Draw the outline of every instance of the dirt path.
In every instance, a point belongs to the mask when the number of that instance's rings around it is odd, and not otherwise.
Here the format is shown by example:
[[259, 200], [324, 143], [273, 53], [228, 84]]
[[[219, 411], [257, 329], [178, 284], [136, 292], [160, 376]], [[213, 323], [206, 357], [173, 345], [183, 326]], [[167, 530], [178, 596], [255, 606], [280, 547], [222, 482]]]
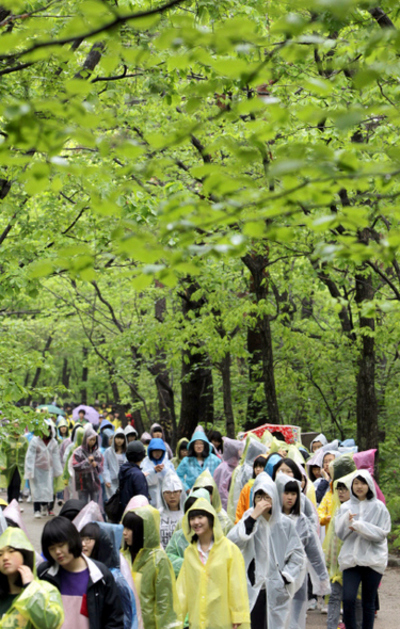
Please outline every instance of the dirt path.
[[[374, 629], [399, 629], [400, 625], [400, 608], [399, 604], [400, 588], [400, 569], [396, 568], [388, 568], [384, 575], [380, 589], [380, 610], [375, 624]], [[50, 518], [33, 519], [33, 505], [25, 502], [20, 505], [24, 508], [23, 519], [29, 533], [30, 538], [37, 551], [41, 552], [40, 542], [42, 530], [44, 525]], [[318, 611], [309, 611], [307, 617], [307, 629], [326, 629], [327, 616], [322, 614]], [[59, 507], [55, 506], [55, 512], [59, 513]]]

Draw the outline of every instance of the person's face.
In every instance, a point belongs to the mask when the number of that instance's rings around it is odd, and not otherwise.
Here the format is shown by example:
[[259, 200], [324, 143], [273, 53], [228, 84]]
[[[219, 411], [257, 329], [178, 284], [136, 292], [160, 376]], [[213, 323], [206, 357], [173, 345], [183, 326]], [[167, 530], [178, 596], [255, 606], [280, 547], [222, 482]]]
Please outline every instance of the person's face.
[[196, 455], [199, 455], [203, 453], [204, 449], [204, 442], [201, 440], [196, 440], [194, 444], [194, 451]]
[[203, 515], [197, 515], [194, 517], [189, 517], [189, 523], [191, 528], [199, 537], [203, 534], [209, 532], [210, 528], [209, 523], [207, 516]]
[[81, 539], [82, 543], [82, 547], [83, 553], [84, 554], [88, 557], [92, 556], [91, 555], [96, 542], [93, 538], [87, 537], [82, 537]]
[[79, 416], [79, 421], [81, 421], [81, 423], [84, 419], [85, 415], [84, 413], [80, 411], [78, 414]]
[[133, 540], [133, 531], [130, 529], [126, 527], [124, 527], [123, 532], [123, 537], [124, 541], [127, 546], [132, 546]]
[[122, 448], [125, 440], [124, 437], [118, 436], [116, 436], [115, 439], [115, 443], [116, 447], [121, 448]]
[[212, 441], [211, 439], [211, 443], [214, 445], [217, 450], [221, 449], [222, 443], [220, 441], [216, 440], [213, 439]]
[[324, 456], [323, 468], [326, 473], [329, 473], [329, 465], [334, 459], [335, 461], [335, 456], [333, 455], [328, 454]]
[[254, 500], [256, 506], [261, 500], [266, 500], [269, 504], [269, 509], [268, 507], [267, 512], [268, 514], [271, 510], [272, 506], [272, 498], [266, 493], [262, 491], [258, 491], [255, 495]]
[[156, 460], [157, 460], [161, 459], [164, 453], [163, 450], [159, 449], [154, 449], [156, 450], [152, 450], [152, 458]]
[[313, 466], [312, 465], [311, 470], [315, 478], [316, 479], [321, 478], [321, 468], [318, 466]]
[[178, 510], [179, 508], [180, 501], [181, 495], [181, 490], [176, 490], [174, 491], [164, 491], [163, 494], [166, 503], [168, 507], [171, 511]]
[[363, 482], [360, 480], [356, 478], [353, 482], [352, 488], [355, 495], [359, 500], [365, 500], [369, 489], [368, 484]]
[[157, 430], [153, 432], [153, 438], [158, 438], [162, 439], [163, 438], [163, 434], [162, 431], [157, 431]]
[[128, 443], [129, 443], [136, 440], [136, 435], [132, 433], [130, 433], [129, 435], [128, 433], [127, 439]]
[[256, 464], [254, 468], [254, 472], [256, 477], [262, 472], [265, 470], [264, 466], [260, 465], [262, 464]]
[[59, 430], [59, 431], [62, 436], [66, 435], [68, 430], [67, 426], [61, 426]]
[[187, 456], [188, 456], [188, 451], [186, 446], [183, 446], [180, 450], [180, 457], [181, 459]]
[[93, 436], [87, 439], [87, 445], [91, 448], [93, 448], [95, 446], [97, 439], [97, 438], [94, 434]]
[[74, 555], [70, 552], [68, 542], [61, 542], [51, 545], [48, 549], [49, 553], [53, 560], [57, 562], [61, 566], [67, 569], [67, 566], [75, 559]]
[[284, 473], [289, 476], [291, 477], [295, 477], [294, 476], [292, 469], [285, 463], [282, 463], [279, 468], [278, 471], [278, 473]]
[[14, 574], [18, 572], [18, 568], [24, 565], [24, 558], [21, 552], [11, 547], [5, 547], [0, 550], [0, 572], [4, 575], [9, 576]]
[[312, 451], [315, 452], [321, 447], [322, 447], [322, 442], [318, 441], [315, 441], [312, 446]]
[[285, 511], [290, 511], [295, 504], [296, 504], [297, 498], [297, 493], [293, 491], [290, 491], [286, 492], [286, 490], [283, 494], [283, 507]]
[[338, 487], [337, 490], [339, 499], [342, 504], [350, 499], [350, 492], [348, 488], [346, 487]]

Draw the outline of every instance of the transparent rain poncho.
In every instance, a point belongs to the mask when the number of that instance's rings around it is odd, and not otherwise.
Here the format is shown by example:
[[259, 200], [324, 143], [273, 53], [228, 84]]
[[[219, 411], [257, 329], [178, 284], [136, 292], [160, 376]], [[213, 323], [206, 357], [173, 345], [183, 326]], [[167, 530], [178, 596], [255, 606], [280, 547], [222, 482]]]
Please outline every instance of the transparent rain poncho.
[[236, 516], [236, 510], [240, 495], [243, 488], [253, 475], [253, 463], [257, 456], [267, 453], [268, 449], [256, 436], [251, 434], [247, 436], [244, 449], [240, 463], [233, 472], [231, 482], [228, 499], [228, 505], [227, 512], [232, 521], [234, 521]]
[[[373, 499], [360, 501], [351, 491], [350, 500], [342, 505], [335, 519], [335, 533], [343, 542], [339, 557], [339, 565], [341, 570], [358, 566], [368, 566], [382, 575], [387, 565], [388, 557], [388, 550], [387, 537], [391, 529], [391, 521], [389, 512], [383, 502], [377, 499], [375, 487], [372, 477], [367, 470], [358, 470], [354, 477], [361, 476], [367, 483], [373, 495]], [[350, 524], [349, 514], [354, 514], [354, 518]], [[354, 527], [354, 531], [350, 530], [350, 526]]]
[[[307, 559], [308, 568], [311, 578], [312, 586], [312, 590], [315, 595], [324, 596], [330, 593], [330, 588], [329, 577], [325, 562], [325, 558], [320, 541], [316, 532], [310, 521], [303, 513], [298, 516], [288, 516], [294, 521], [297, 532], [302, 542]], [[292, 601], [289, 629], [305, 629], [306, 625], [307, 598], [307, 578], [306, 575], [300, 588], [296, 592]], [[283, 505], [283, 496], [286, 484], [293, 481], [298, 485], [297, 500], [300, 500], [301, 494], [301, 483], [283, 473], [277, 474], [276, 481], [275, 481], [278, 493], [281, 509]]]
[[[161, 490], [161, 502], [162, 506], [159, 510], [160, 514], [160, 537], [162, 546], [165, 549], [169, 542], [179, 520], [182, 518], [183, 514], [184, 505], [186, 498], [186, 493], [179, 478], [174, 470], [168, 470], [163, 480]], [[165, 499], [164, 492], [173, 492], [176, 491], [180, 491], [180, 501], [178, 510], [171, 510], [168, 505]]]
[[46, 424], [51, 430], [52, 437], [47, 445], [40, 436], [34, 436], [30, 441], [25, 459], [25, 478], [30, 481], [30, 485], [33, 502], [51, 502], [54, 494], [54, 479], [62, 476], [62, 469], [58, 443], [55, 438], [55, 431], [53, 423], [49, 420], [45, 420]]
[[[183, 615], [189, 615], [189, 625], [191, 629], [231, 629], [233, 624], [239, 624], [242, 629], [250, 629], [249, 603], [247, 593], [245, 568], [243, 558], [239, 549], [223, 535], [221, 527], [215, 511], [208, 501], [200, 497], [184, 516], [182, 527], [186, 538], [189, 544], [186, 550], [182, 567], [177, 582], [177, 587]], [[213, 544], [205, 565], [199, 559], [199, 553], [196, 542], [191, 543], [193, 532], [190, 528], [189, 519], [191, 511], [199, 509], [211, 514], [214, 518], [213, 527]]]
[[[127, 442], [124, 430], [122, 428], [118, 428], [115, 432], [112, 438], [112, 444], [104, 451], [104, 460], [103, 479], [105, 484], [109, 484], [112, 486], [106, 488], [106, 495], [108, 499], [116, 492], [119, 486], [119, 481], [118, 476], [120, 468], [120, 464], [115, 449], [115, 438], [119, 436], [124, 438], [125, 446], [125, 452], [126, 450]], [[123, 463], [126, 461], [126, 456], [124, 451], [122, 454]]]
[[[266, 588], [266, 603], [267, 626], [274, 629], [286, 629], [289, 619], [291, 607], [291, 599], [304, 581], [306, 565], [306, 558], [302, 543], [296, 531], [295, 523], [290, 519], [282, 515], [276, 486], [267, 473], [261, 472], [254, 482], [254, 496], [260, 489], [272, 498], [271, 516], [268, 522], [262, 515], [256, 520], [251, 531], [247, 534], [246, 521], [253, 511], [253, 507], [249, 509], [242, 518], [228, 534], [228, 538], [236, 544], [242, 552], [245, 560], [250, 609], [254, 607], [261, 589]], [[250, 579], [250, 572], [254, 574], [254, 579]]]
[[211, 486], [213, 489], [211, 499], [211, 503], [216, 512], [222, 528], [223, 533], [226, 535], [233, 525], [233, 522], [226, 512], [222, 507], [221, 499], [219, 493], [216, 483], [209, 470], [205, 470], [197, 479], [193, 486], [193, 489], [205, 488]]
[[[33, 581], [22, 589], [20, 594], [14, 599], [10, 607], [0, 621], [0, 628], [9, 629], [59, 629], [64, 621], [64, 612], [60, 593], [54, 586], [47, 582], [40, 580], [35, 577]], [[34, 549], [25, 534], [21, 529], [10, 527], [0, 536], [0, 549], [10, 547], [30, 553], [34, 556]], [[33, 571], [35, 576], [36, 570], [34, 566]]]
[[227, 509], [229, 491], [232, 475], [239, 462], [244, 445], [244, 442], [224, 437], [223, 438], [224, 447], [223, 450], [223, 461], [216, 469], [213, 476], [218, 488], [220, 494], [222, 505], [225, 510]]
[[135, 514], [143, 520], [143, 546], [136, 556], [133, 565], [129, 549], [121, 551], [123, 555], [131, 565], [132, 574], [139, 597], [145, 629], [181, 629], [180, 610], [176, 589], [174, 573], [170, 562], [165, 552], [160, 545], [160, 537], [159, 532], [160, 520], [159, 511], [148, 505], [134, 509]]

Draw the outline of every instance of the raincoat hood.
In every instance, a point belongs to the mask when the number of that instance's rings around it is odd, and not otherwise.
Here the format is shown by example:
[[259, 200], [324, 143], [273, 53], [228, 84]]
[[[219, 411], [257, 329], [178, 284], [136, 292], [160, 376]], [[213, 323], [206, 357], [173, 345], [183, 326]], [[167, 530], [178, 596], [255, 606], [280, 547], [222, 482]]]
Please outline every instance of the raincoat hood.
[[[57, 428], [57, 435], [60, 439], [63, 438], [63, 439], [68, 437], [69, 435], [69, 427], [67, 422], [65, 418], [62, 417], [58, 423]], [[60, 428], [63, 427], [67, 427], [67, 432], [65, 436], [62, 436], [60, 433]]]
[[73, 520], [73, 523], [79, 532], [89, 523], [92, 522], [103, 522], [104, 520], [99, 505], [92, 500], [87, 504], [85, 505], [83, 509], [79, 512]]
[[234, 469], [238, 465], [244, 446], [243, 442], [225, 437], [223, 437], [223, 461], [227, 463], [230, 468]]
[[[148, 456], [150, 460], [154, 463], [161, 464], [164, 460], [166, 452], [166, 446], [162, 438], [152, 438], [148, 446], [147, 453]], [[157, 460], [153, 458], [152, 453], [155, 450], [162, 450], [164, 454], [163, 454], [161, 458]]]
[[[277, 489], [276, 485], [269, 475], [265, 472], [261, 472], [255, 480], [253, 487], [253, 500], [254, 502], [254, 497], [257, 491], [261, 490], [270, 496], [272, 501], [271, 516], [269, 520], [269, 525], [277, 524], [281, 519], [281, 514], [280, 503]], [[254, 504], [250, 506], [254, 508]]]
[[9, 518], [13, 522], [28, 536], [28, 531], [22, 517], [19, 505], [17, 500], [13, 499], [7, 507], [3, 509], [3, 513], [4, 517]]
[[175, 455], [179, 462], [182, 460], [179, 455], [180, 453], [181, 447], [185, 444], [186, 450], [189, 443], [189, 441], [188, 439], [184, 437], [179, 440], [176, 447]]
[[138, 437], [138, 433], [136, 429], [134, 428], [129, 424], [125, 427], [124, 432], [126, 437], [128, 437], [129, 434], [135, 434], [137, 438]]
[[169, 512], [169, 508], [164, 498], [163, 492], [167, 491], [181, 491], [180, 502], [180, 510], [183, 511], [184, 505], [186, 498], [186, 492], [185, 492], [181, 481], [174, 470], [168, 470], [162, 482], [161, 491], [161, 499], [162, 507]]
[[250, 465], [252, 470], [254, 460], [260, 455], [267, 453], [267, 447], [259, 441], [252, 439], [249, 442], [245, 456], [245, 460], [244, 463]]
[[353, 460], [358, 470], [359, 469], [364, 469], [368, 470], [372, 477], [374, 481], [377, 497], [380, 500], [385, 504], [386, 503], [385, 498], [381, 490], [374, 477], [375, 461], [376, 449], [372, 449], [362, 452], [358, 452], [353, 455]]
[[312, 452], [313, 444], [316, 442], [321, 442], [322, 446], [320, 447], [322, 447], [328, 443], [327, 439], [324, 434], [320, 433], [311, 441], [310, 446], [310, 452]]
[[7, 547], [11, 547], [17, 550], [21, 550], [26, 551], [32, 554], [32, 558], [33, 572], [36, 577], [35, 551], [32, 545], [28, 539], [25, 533], [20, 529], [12, 527], [8, 527], [0, 537], [0, 549]]
[[120, 568], [120, 555], [119, 550], [121, 546], [123, 533], [123, 524], [114, 524], [102, 522], [97, 522], [100, 530], [99, 550], [97, 560], [106, 565], [109, 569]]
[[115, 450], [115, 439], [118, 435], [119, 436], [124, 438], [125, 447], [125, 451], [126, 451], [127, 443], [127, 439], [124, 431], [122, 428], [118, 428], [115, 432], [112, 438], [113, 439], [112, 444], [113, 449]]
[[107, 419], [103, 419], [100, 425], [100, 431], [101, 431], [106, 428], [110, 428], [113, 432], [114, 431], [114, 427], [112, 423]]
[[87, 443], [89, 438], [96, 437], [96, 442], [93, 448], [93, 452], [99, 448], [99, 441], [97, 433], [96, 433], [91, 424], [87, 424], [87, 428], [83, 429], [82, 448], [87, 451], [89, 451], [89, 447]]
[[159, 531], [160, 527], [160, 516], [159, 511], [150, 505], [146, 505], [135, 509], [129, 509], [143, 520], [143, 549], [150, 550], [160, 548], [160, 535]]
[[323, 467], [323, 461], [324, 457], [328, 454], [335, 456], [335, 458], [339, 456], [340, 454], [338, 450], [325, 450], [321, 447], [314, 455], [309, 458], [306, 464], [309, 470], [311, 466], [317, 466], [321, 468]]
[[[361, 476], [365, 481], [373, 494], [373, 498], [376, 499], [377, 497], [375, 486], [373, 479], [370, 473], [366, 470], [358, 470], [353, 476], [353, 482], [356, 477]], [[352, 490], [350, 490], [350, 503], [359, 505], [361, 501], [354, 495]]]
[[207, 469], [199, 475], [193, 486], [193, 489], [205, 488], [211, 486], [213, 487], [213, 490], [211, 498], [211, 504], [213, 508], [217, 514], [221, 511], [222, 505], [220, 496], [219, 491], [213, 477], [208, 469]]
[[346, 476], [356, 470], [356, 465], [351, 454], [345, 454], [337, 457], [330, 463], [329, 468], [330, 476], [333, 481], [336, 481]]
[[281, 461], [283, 457], [280, 455], [276, 453], [271, 455], [268, 460], [265, 468], [265, 472], [272, 478], [273, 472], [275, 465]]
[[130, 499], [128, 503], [124, 512], [124, 514], [129, 511], [136, 511], [137, 508], [142, 507], [149, 505], [149, 502], [146, 496], [139, 494]]
[[196, 489], [192, 489], [191, 493], [187, 497], [185, 501], [185, 505], [188, 499], [193, 497], [198, 498], [202, 498], [206, 499], [211, 505], [211, 498], [209, 493], [208, 490], [202, 488], [198, 488]]
[[203, 454], [205, 457], [209, 455], [211, 450], [210, 443], [207, 437], [203, 431], [197, 430], [193, 435], [187, 447], [189, 456], [195, 456], [194, 449], [194, 442], [198, 440], [205, 442], [205, 446]]
[[275, 483], [278, 495], [281, 511], [283, 507], [283, 496], [285, 487], [287, 483], [291, 482], [295, 482], [297, 486], [297, 500], [300, 505], [301, 498], [301, 483], [292, 477], [291, 477], [284, 473], [279, 473], [276, 478]]
[[185, 536], [188, 542], [191, 543], [194, 533], [189, 524], [189, 517], [191, 512], [199, 510], [205, 511], [213, 516], [214, 519], [213, 524], [213, 531], [214, 543], [218, 543], [224, 536], [222, 530], [221, 525], [216, 512], [210, 503], [204, 498], [199, 498], [190, 508], [185, 515], [182, 522], [182, 528]]
[[143, 443], [147, 441], [151, 441], [152, 437], [151, 436], [148, 432], [145, 432], [141, 435], [140, 439]]

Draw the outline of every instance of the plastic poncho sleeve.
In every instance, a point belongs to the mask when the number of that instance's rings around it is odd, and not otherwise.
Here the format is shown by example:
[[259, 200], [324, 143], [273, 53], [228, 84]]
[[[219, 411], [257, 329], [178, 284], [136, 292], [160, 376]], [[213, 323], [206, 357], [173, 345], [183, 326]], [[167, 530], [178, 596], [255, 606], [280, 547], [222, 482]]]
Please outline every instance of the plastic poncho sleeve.
[[34, 478], [36, 451], [37, 440], [34, 436], [31, 440], [29, 444], [25, 460], [25, 477], [28, 481]]
[[105, 484], [109, 483], [110, 485], [111, 483], [111, 473], [110, 468], [112, 465], [112, 461], [108, 461], [110, 460], [108, 459], [112, 457], [111, 447], [107, 449], [104, 453], [104, 460], [103, 479]]
[[159, 558], [157, 562], [157, 568], [155, 594], [155, 625], [156, 629], [181, 629], [182, 625], [180, 617], [180, 608], [176, 588], [175, 580], [170, 562], [164, 554], [164, 557]]
[[229, 607], [231, 616], [232, 624], [241, 624], [249, 622], [249, 605], [246, 581], [246, 573], [244, 559], [238, 547], [234, 546], [231, 551], [233, 556], [228, 566], [228, 575]]
[[384, 540], [388, 535], [391, 529], [391, 521], [390, 516], [388, 511], [386, 510], [383, 515], [383, 520], [381, 525], [379, 526], [363, 520], [353, 520], [351, 525], [354, 529], [354, 531], [365, 539], [371, 542], [380, 542]]
[[330, 588], [329, 577], [321, 544], [318, 537], [311, 524], [307, 522], [308, 528], [308, 533], [307, 540], [305, 540], [304, 548], [310, 567], [310, 572], [313, 588], [313, 593], [319, 596], [323, 596], [330, 593]]
[[166, 553], [171, 562], [174, 572], [176, 577], [178, 577], [183, 563], [184, 557], [184, 552], [188, 545], [188, 543], [181, 529], [173, 534], [166, 548]]
[[59, 446], [55, 439], [53, 439], [51, 445], [49, 444], [51, 451], [53, 471], [53, 476], [58, 477], [62, 475], [63, 471], [60, 454]]
[[353, 532], [349, 529], [350, 522], [350, 511], [347, 504], [345, 510], [340, 509], [335, 519], [335, 530], [337, 537], [343, 541]]
[[64, 623], [64, 612], [60, 593], [54, 586], [47, 582], [35, 579], [25, 588], [12, 606], [15, 609], [38, 629], [58, 629]]

